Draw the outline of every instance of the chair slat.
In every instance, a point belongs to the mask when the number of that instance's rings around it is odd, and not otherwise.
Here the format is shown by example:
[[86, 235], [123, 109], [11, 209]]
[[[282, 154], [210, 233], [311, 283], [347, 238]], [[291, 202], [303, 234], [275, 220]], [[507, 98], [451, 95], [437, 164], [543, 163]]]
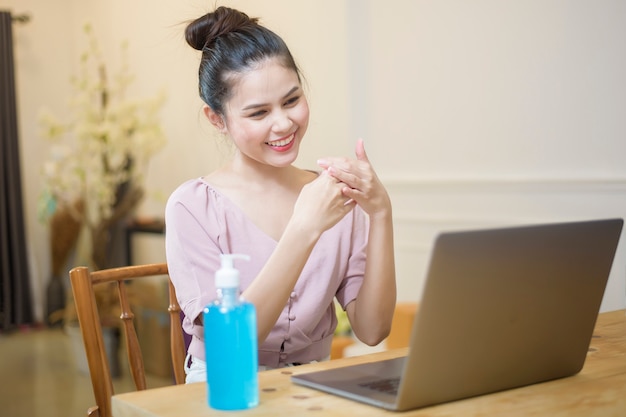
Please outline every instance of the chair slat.
[[137, 390], [146, 390], [146, 381], [144, 363], [134, 323], [134, 315], [131, 309], [126, 290], [125, 281], [117, 281], [118, 292], [120, 300], [121, 312], [120, 318], [122, 321], [126, 344], [126, 348], [130, 371], [134, 383]]
[[177, 301], [175, 289], [171, 281], [168, 281], [168, 287], [170, 303], [168, 307], [168, 311], [170, 315], [170, 335], [171, 349], [173, 360], [173, 369], [176, 382], [180, 384], [185, 382], [184, 361], [186, 356], [182, 329], [180, 325], [181, 319], [181, 309]]

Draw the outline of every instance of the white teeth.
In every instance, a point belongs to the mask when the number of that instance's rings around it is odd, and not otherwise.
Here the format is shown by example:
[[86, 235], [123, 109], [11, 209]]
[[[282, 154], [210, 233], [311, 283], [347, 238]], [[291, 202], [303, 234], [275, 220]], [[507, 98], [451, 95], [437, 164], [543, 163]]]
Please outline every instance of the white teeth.
[[281, 140], [272, 142], [265, 142], [269, 145], [275, 147], [280, 147], [288, 145], [294, 138], [294, 134], [293, 134], [286, 139]]

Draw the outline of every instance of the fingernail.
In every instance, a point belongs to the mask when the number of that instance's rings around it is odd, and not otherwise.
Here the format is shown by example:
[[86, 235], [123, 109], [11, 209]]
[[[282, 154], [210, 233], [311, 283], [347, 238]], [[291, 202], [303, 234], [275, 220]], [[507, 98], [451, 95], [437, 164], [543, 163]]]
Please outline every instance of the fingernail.
[[329, 164], [328, 160], [324, 159], [318, 159], [317, 162], [318, 165], [323, 166], [324, 166], [324, 167], [329, 165]]

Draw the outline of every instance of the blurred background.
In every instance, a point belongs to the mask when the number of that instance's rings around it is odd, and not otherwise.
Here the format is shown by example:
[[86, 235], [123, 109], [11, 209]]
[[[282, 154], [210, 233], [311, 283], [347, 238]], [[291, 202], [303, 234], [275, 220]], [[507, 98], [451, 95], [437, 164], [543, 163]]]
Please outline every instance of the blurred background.
[[[297, 165], [316, 169], [315, 159], [331, 155], [352, 155], [356, 139], [363, 136], [369, 156], [392, 197], [394, 206], [399, 294], [399, 301], [418, 301], [433, 239], [443, 230], [626, 216], [626, 47], [626, 2], [619, 0], [436, 0], [375, 0], [241, 0], [237, 1], [149, 0], [0, 0], [0, 9], [31, 17], [27, 23], [14, 22], [13, 28], [20, 153], [26, 238], [34, 317], [43, 322], [46, 286], [50, 277], [49, 225], [37, 219], [42, 189], [42, 168], [49, 155], [49, 143], [41, 138], [39, 116], [47, 108], [62, 117], [69, 116], [70, 78], [78, 72], [81, 53], [85, 48], [84, 24], [91, 24], [108, 66], [120, 65], [119, 45], [128, 40], [128, 67], [136, 77], [128, 94], [145, 97], [163, 91], [166, 98], [159, 118], [168, 143], [151, 160], [146, 175], [146, 194], [136, 212], [140, 217], [162, 218], [166, 198], [182, 181], [210, 173], [230, 152], [229, 146], [203, 119], [197, 91], [198, 52], [188, 47], [183, 38], [185, 23], [219, 4], [239, 8], [280, 34], [290, 47], [305, 76], [312, 118]], [[602, 307], [605, 311], [626, 307], [626, 247], [620, 245]], [[133, 239], [134, 262], [164, 261], [163, 235], [149, 234]]]
[[[165, 95], [158, 121], [167, 142], [151, 159], [145, 173], [145, 194], [134, 215], [160, 226], [167, 197], [183, 181], [212, 172], [229, 154], [231, 146], [204, 121], [196, 88], [199, 53], [186, 45], [183, 35], [185, 24], [218, 5], [232, 6], [255, 16], [285, 39], [305, 76], [312, 117], [297, 165], [315, 170], [318, 157], [352, 155], [356, 138], [363, 137], [371, 160], [393, 199], [399, 303], [419, 301], [432, 242], [440, 231], [626, 216], [626, 3], [622, 0], [387, 0], [228, 0], [212, 1], [190, 0], [0, 0], [0, 9], [13, 15], [12, 34], [19, 157], [22, 193], [26, 273], [18, 276], [26, 313], [11, 324], [27, 326], [20, 336], [0, 333], [0, 413], [4, 416], [39, 415], [80, 415], [93, 402], [89, 380], [76, 363], [77, 354], [61, 331], [30, 332], [31, 323], [45, 323], [52, 269], [50, 224], [40, 218], [44, 188], [43, 171], [54, 150], [41, 133], [41, 114], [49, 110], [62, 119], [71, 118], [72, 78], [81, 71], [81, 54], [90, 47], [83, 28], [90, 24], [105, 63], [113, 71], [124, 64], [135, 77], [127, 92], [128, 98]], [[626, 307], [626, 246], [621, 239], [601, 309], [607, 311]], [[163, 233], [133, 233], [133, 263], [165, 261]], [[3, 280], [3, 312], [13, 301]], [[118, 53], [123, 43], [128, 45], [127, 62]], [[67, 291], [69, 283], [64, 272], [60, 281]], [[123, 378], [115, 382], [122, 391], [127, 381]], [[166, 376], [155, 384], [171, 383]], [[78, 261], [73, 256], [65, 268]]]

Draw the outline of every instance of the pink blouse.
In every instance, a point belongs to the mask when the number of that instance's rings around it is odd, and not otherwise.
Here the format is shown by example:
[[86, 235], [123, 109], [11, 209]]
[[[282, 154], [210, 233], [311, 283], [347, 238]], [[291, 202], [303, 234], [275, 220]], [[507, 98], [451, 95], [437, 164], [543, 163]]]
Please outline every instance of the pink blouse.
[[[241, 274], [241, 290], [245, 289], [257, 275], [277, 245], [276, 241], [262, 231], [230, 200], [201, 179], [193, 179], [184, 183], [173, 192], [168, 201], [165, 212], [166, 226], [166, 254], [171, 279], [176, 289], [179, 302], [186, 316], [183, 323], [184, 330], [193, 337], [188, 352], [195, 357], [205, 360], [203, 327], [193, 321], [215, 297], [214, 276], [220, 265], [219, 253], [234, 253], [250, 255], [251, 261], [236, 260], [235, 265]], [[304, 268], [282, 312], [270, 334], [259, 347], [259, 365], [275, 368], [291, 363], [304, 363], [329, 357], [333, 333], [337, 323], [333, 300], [335, 296], [343, 309], [356, 298], [363, 280], [366, 257], [365, 250], [367, 242], [368, 219], [365, 213], [357, 206], [336, 225], [322, 234]]]

